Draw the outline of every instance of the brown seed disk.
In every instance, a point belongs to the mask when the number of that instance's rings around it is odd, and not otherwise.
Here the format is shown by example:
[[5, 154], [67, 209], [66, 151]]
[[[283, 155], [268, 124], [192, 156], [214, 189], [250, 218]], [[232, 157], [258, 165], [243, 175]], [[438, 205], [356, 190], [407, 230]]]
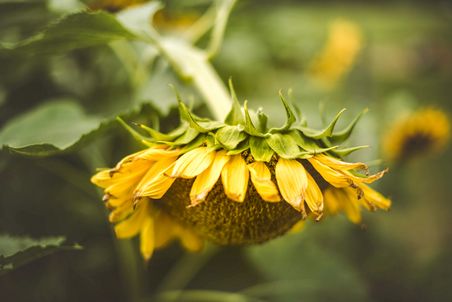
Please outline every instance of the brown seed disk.
[[267, 202], [261, 199], [250, 180], [245, 201], [241, 203], [230, 200], [225, 194], [220, 179], [216, 184], [203, 203], [193, 207], [188, 207], [190, 203], [189, 193], [194, 180], [177, 179], [169, 190], [161, 200], [157, 202], [161, 207], [175, 219], [191, 227], [198, 233], [212, 242], [222, 245], [241, 245], [261, 243], [284, 234], [297, 222], [301, 219], [301, 214], [284, 201], [274, 203]]

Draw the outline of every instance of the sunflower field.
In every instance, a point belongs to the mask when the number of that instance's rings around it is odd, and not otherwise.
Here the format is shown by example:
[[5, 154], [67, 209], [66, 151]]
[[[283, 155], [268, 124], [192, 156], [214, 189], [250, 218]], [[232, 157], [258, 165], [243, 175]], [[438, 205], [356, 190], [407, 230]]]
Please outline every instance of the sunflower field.
[[451, 153], [452, 5], [446, 1], [327, 1], [282, 0], [0, 0], [0, 301], [69, 301], [184, 302], [452, 301], [452, 265], [448, 259], [452, 253]]

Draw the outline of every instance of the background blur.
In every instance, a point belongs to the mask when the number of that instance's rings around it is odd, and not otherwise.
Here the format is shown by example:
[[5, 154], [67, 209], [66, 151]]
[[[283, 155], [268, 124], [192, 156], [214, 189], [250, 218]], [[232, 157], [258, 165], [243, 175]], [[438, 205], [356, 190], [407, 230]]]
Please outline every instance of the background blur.
[[[119, 241], [114, 238], [101, 197], [89, 180], [96, 167], [110, 166], [127, 154], [140, 148], [118, 124], [106, 123], [80, 146], [52, 156], [40, 157], [23, 156], [3, 149], [0, 154], [0, 234], [32, 237], [65, 236], [68, 247], [0, 275], [0, 301], [153, 301], [153, 295], [162, 291], [182, 289], [191, 290], [183, 301], [354, 301], [452, 301], [451, 226], [452, 212], [450, 174], [452, 155], [450, 146], [433, 155], [426, 154], [400, 163], [385, 162], [381, 147], [383, 138], [397, 119], [419, 108], [434, 106], [449, 114], [452, 110], [452, 5], [447, 1], [365, 1], [278, 1], [245, 0], [238, 2], [231, 16], [222, 49], [213, 62], [224, 82], [231, 76], [240, 99], [247, 98], [253, 108], [262, 106], [274, 122], [280, 122], [285, 115], [278, 99], [278, 89], [292, 89], [292, 101], [299, 106], [314, 126], [320, 126], [319, 104], [323, 104], [328, 118], [344, 107], [348, 108], [343, 125], [366, 107], [370, 109], [353, 134], [351, 145], [370, 144], [371, 148], [355, 153], [349, 160], [384, 159], [378, 164], [390, 167], [390, 173], [380, 181], [378, 189], [393, 200], [391, 212], [365, 213], [363, 226], [351, 224], [344, 216], [330, 217], [319, 223], [309, 223], [301, 233], [288, 235], [260, 246], [218, 248], [212, 247], [204, 254], [187, 254], [176, 244], [157, 252], [148, 264], [142, 263], [135, 241]], [[165, 130], [173, 129], [178, 118], [174, 107], [176, 100], [167, 83], [177, 84], [188, 99], [194, 94], [197, 111], [209, 114], [189, 85], [180, 82], [162, 59], [150, 53], [139, 85], [131, 79], [127, 61], [118, 57], [115, 51], [119, 46], [105, 44], [71, 51], [27, 53], [0, 51], [0, 141], [18, 135], [33, 141], [35, 130], [55, 131], [56, 125], [31, 123], [16, 127], [25, 114], [55, 109], [59, 116], [51, 115], [58, 126], [76, 132], [85, 127], [89, 128], [119, 114], [126, 114], [127, 120], [142, 121]], [[0, 42], [11, 43], [30, 37], [61, 16], [62, 4], [70, 1], [0, 1]], [[206, 9], [208, 1], [169, 1], [165, 10], [170, 18], [161, 20], [161, 30], [177, 30]], [[72, 249], [74, 243], [81, 245], [83, 249]]]

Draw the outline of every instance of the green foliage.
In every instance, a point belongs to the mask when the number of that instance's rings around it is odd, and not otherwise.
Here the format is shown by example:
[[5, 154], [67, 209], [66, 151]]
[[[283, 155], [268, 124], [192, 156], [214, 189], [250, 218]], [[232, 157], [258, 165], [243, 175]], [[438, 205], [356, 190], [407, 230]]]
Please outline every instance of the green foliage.
[[0, 235], [0, 275], [4, 274], [32, 261], [59, 251], [66, 250], [78, 250], [82, 248], [80, 245], [76, 244], [69, 245], [64, 243], [66, 239], [63, 237], [48, 237], [40, 239], [33, 239], [29, 237], [13, 237], [9, 235]]
[[64, 53], [71, 50], [102, 45], [106, 44], [113, 41], [123, 39], [133, 39], [136, 37], [122, 26], [113, 15], [103, 12], [80, 12], [65, 16], [54, 22], [41, 32], [23, 41], [16, 43], [2, 43], [0, 50], [22, 52], [29, 54], [53, 54]]
[[[245, 295], [272, 301], [308, 301], [366, 301], [366, 287], [356, 270], [346, 261], [332, 251], [323, 248], [313, 241], [313, 238], [300, 233], [287, 235], [283, 238], [274, 240], [261, 246], [247, 248], [247, 255], [250, 260], [266, 277], [269, 281], [241, 291]], [[302, 232], [308, 232], [313, 230], [306, 229]]]

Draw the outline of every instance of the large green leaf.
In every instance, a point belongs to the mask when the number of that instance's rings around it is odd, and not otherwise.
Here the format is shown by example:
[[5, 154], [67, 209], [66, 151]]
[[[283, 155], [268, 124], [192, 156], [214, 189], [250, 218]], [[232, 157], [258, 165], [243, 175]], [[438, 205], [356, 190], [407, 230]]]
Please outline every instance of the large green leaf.
[[8, 235], [0, 235], [0, 275], [15, 269], [20, 266], [47, 255], [63, 250], [74, 250], [81, 249], [81, 245], [75, 244], [69, 245], [64, 243], [66, 238], [60, 236], [58, 237], [50, 237], [39, 239], [33, 239], [29, 237], [12, 237]]
[[[112, 126], [117, 124], [115, 118], [103, 119], [99, 117], [86, 114], [78, 103], [70, 100], [58, 100], [46, 103], [9, 121], [0, 131], [0, 144], [5, 149], [22, 155], [31, 156], [47, 156], [54, 155], [59, 153], [72, 151], [82, 146], [96, 135]], [[132, 116], [146, 109], [147, 113], [158, 115], [157, 111], [148, 104], [144, 104], [141, 108], [122, 115], [127, 121], [131, 115]]]
[[114, 15], [104, 12], [79, 12], [73, 14], [67, 15], [52, 23], [47, 28], [33, 36], [23, 41], [16, 43], [0, 43], [0, 50], [10, 50], [21, 51], [33, 54], [47, 54], [64, 53], [71, 50], [101, 45], [120, 39], [134, 39], [135, 35], [122, 26], [118, 21]]

